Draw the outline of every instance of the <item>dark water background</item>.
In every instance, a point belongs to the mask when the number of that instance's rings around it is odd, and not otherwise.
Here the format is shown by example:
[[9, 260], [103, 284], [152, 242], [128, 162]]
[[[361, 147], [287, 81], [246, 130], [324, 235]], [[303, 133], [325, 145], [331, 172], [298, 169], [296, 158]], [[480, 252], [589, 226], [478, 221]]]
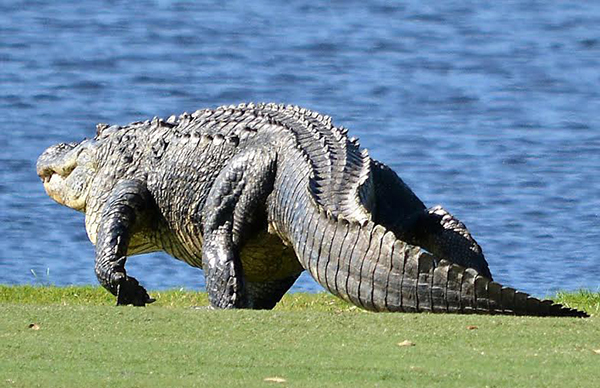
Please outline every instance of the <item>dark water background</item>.
[[[93, 136], [96, 122], [121, 124], [211, 106], [248, 101], [272, 101], [299, 104], [333, 116], [336, 123], [350, 128], [374, 157], [390, 164], [428, 205], [442, 204], [465, 222], [484, 249], [496, 280], [541, 296], [558, 289], [600, 289], [600, 2], [576, 1], [425, 2], [355, 1], [226, 1], [204, 2], [156, 1], [0, 1], [0, 283], [96, 284], [93, 268], [93, 248], [85, 236], [82, 216], [47, 199], [35, 172], [35, 159], [49, 144]], [[201, 272], [162, 254], [132, 257], [127, 268], [149, 288], [203, 287]], [[294, 290], [320, 290], [308, 276], [303, 276]]]

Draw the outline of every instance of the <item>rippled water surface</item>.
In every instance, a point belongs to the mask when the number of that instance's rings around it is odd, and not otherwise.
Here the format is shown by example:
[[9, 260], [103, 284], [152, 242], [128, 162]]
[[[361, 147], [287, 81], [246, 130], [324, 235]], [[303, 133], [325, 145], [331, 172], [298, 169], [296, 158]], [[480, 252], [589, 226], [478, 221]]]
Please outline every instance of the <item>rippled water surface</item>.
[[[313, 1], [226, 1], [206, 2], [138, 1], [70, 1], [1, 1], [0, 10], [0, 283], [96, 284], [93, 268], [93, 249], [84, 232], [83, 216], [48, 199], [35, 173], [35, 159], [50, 144], [93, 136], [96, 122], [120, 124], [206, 107], [248, 101], [272, 101], [298, 104], [331, 115], [336, 123], [348, 127], [374, 157], [390, 164], [428, 205], [442, 204], [465, 222], [483, 247], [496, 279], [540, 296], [558, 289], [600, 288], [600, 3], [575, 1], [427, 2], [336, 1], [323, 5]], [[132, 257], [127, 266], [148, 288], [203, 287], [202, 273], [163, 254]], [[301, 277], [294, 290], [320, 290], [308, 276]]]

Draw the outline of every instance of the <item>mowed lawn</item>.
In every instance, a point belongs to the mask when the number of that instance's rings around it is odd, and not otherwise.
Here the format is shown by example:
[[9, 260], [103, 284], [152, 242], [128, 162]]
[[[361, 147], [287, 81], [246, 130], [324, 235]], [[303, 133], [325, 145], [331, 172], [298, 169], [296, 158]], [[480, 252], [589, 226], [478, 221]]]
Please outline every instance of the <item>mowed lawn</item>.
[[193, 307], [207, 305], [206, 294], [186, 291], [151, 292], [158, 302], [145, 308], [114, 307], [114, 298], [99, 287], [14, 287], [0, 286], [0, 387], [277, 387], [600, 387], [600, 293], [561, 294], [557, 298], [572, 307], [582, 308], [594, 316], [586, 319], [496, 316], [370, 313], [360, 310], [326, 294], [290, 294], [272, 311], [217, 311]]

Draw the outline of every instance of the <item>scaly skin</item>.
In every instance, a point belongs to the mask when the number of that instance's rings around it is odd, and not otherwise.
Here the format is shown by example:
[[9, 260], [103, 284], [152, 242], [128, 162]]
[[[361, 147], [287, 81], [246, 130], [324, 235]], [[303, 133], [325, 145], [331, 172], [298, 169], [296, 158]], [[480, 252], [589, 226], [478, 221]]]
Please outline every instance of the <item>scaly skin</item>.
[[87, 234], [96, 247], [96, 274], [101, 284], [117, 297], [117, 304], [144, 305], [153, 301], [137, 280], [126, 274], [125, 261], [129, 255], [162, 250], [193, 266], [203, 267], [211, 306], [218, 308], [272, 308], [305, 269], [327, 290], [365, 309], [377, 311], [431, 312], [583, 316], [587, 314], [534, 298], [493, 282], [483, 253], [464, 225], [441, 207], [428, 209], [389, 167], [370, 158], [356, 140], [347, 138], [345, 129], [333, 126], [328, 117], [293, 106], [244, 104], [170, 117], [167, 121], [157, 119], [120, 126], [98, 125], [96, 138], [76, 144], [60, 144], [49, 148], [38, 159], [37, 170], [49, 195], [60, 203], [85, 213]]

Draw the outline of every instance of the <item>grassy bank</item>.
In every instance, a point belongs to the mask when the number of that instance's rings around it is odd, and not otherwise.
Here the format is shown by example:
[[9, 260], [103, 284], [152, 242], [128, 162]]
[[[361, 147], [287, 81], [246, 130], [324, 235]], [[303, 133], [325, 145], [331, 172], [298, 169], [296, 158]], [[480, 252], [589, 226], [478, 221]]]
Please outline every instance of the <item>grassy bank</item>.
[[590, 387], [598, 385], [600, 357], [600, 293], [561, 294], [557, 298], [573, 307], [582, 308], [595, 316], [589, 319], [411, 314], [380, 314], [366, 313], [325, 294], [290, 294], [272, 311], [214, 311], [190, 308], [206, 304], [206, 294], [182, 291], [152, 292], [158, 301], [147, 308], [113, 307], [114, 299], [100, 288], [0, 287], [0, 386], [24, 387], [81, 386], [107, 387], [228, 386], [350, 387], [354, 386], [503, 387]]

